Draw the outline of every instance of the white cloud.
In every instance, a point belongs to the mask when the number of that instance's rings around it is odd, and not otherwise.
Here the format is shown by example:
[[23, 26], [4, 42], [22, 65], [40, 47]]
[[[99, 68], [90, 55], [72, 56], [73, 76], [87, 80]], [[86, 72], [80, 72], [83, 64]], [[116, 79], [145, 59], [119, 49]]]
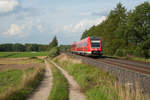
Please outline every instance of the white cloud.
[[27, 34], [28, 32], [29, 34], [29, 30], [30, 32], [33, 28], [34, 26], [39, 32], [43, 32], [44, 31], [44, 27], [40, 24], [39, 20], [35, 19], [31, 19], [21, 24], [11, 24], [7, 31], [2, 33], [3, 35], [8, 37], [9, 35], [9, 37], [16, 36], [23, 36]]
[[41, 32], [45, 31], [44, 30], [44, 27], [40, 24], [35, 26], [37, 27], [36, 28]]
[[11, 24], [7, 32], [4, 32], [3, 35], [8, 36], [23, 36], [26, 32], [27, 31], [31, 29], [32, 28], [32, 24], [30, 23], [24, 23], [26, 24], [19, 25], [15, 24]]
[[97, 25], [101, 23], [105, 20], [106, 20], [107, 17], [105, 16], [100, 17], [102, 18], [98, 18], [93, 20], [89, 20], [85, 19], [86, 20], [82, 20], [76, 24], [65, 25], [63, 28], [64, 29], [59, 30], [65, 32], [66, 33], [75, 32], [79, 32], [84, 31], [84, 30], [89, 28], [94, 25]]
[[19, 5], [19, 1], [17, 0], [0, 0], [0, 13], [3, 13], [12, 11]]
[[8, 28], [8, 32], [5, 32], [3, 33], [4, 35], [15, 36], [20, 34], [24, 32], [21, 31], [26, 27], [22, 26], [19, 26], [15, 24], [11, 24], [9, 30]]

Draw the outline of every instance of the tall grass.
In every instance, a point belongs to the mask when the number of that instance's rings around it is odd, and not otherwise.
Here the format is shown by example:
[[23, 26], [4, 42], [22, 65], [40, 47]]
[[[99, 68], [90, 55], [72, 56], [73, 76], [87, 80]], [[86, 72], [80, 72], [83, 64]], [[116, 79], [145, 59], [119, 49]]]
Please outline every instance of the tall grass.
[[[38, 86], [43, 77], [44, 73], [44, 68], [42, 67], [39, 67], [35, 68], [31, 68], [23, 70], [18, 71], [22, 73], [22, 74], [19, 73], [18, 75], [17, 73], [15, 78], [11, 78], [15, 75], [12, 75], [11, 76], [7, 75], [9, 73], [7, 72], [11, 72], [10, 74], [12, 74], [12, 72], [10, 71], [2, 72], [3, 74], [7, 74], [2, 78], [7, 78], [7, 76], [11, 77], [10, 78], [10, 79], [13, 84], [13, 85], [7, 80], [4, 82], [8, 82], [9, 85], [7, 85], [7, 89], [4, 89], [6, 90], [2, 93], [0, 93], [0, 100], [25, 100], [30, 93]], [[6, 85], [2, 85], [3, 89], [5, 86]], [[18, 78], [19, 76], [19, 82], [15, 80], [18, 80]], [[3, 80], [2, 80], [3, 82], [5, 81]], [[22, 76], [20, 76], [21, 74]], [[20, 78], [21, 77], [21, 80]]]
[[74, 78], [81, 86], [84, 90], [83, 90], [85, 93], [87, 97], [87, 100], [148, 100], [141, 92], [139, 88], [137, 88], [137, 91], [130, 91], [132, 90], [128, 87], [123, 85], [122, 87], [119, 83], [118, 85], [115, 77], [107, 72], [105, 72], [102, 70], [98, 68], [94, 67], [93, 66], [82, 63], [82, 62], [75, 59], [70, 58], [72, 57], [67, 57], [63, 55], [64, 56], [60, 56], [54, 59], [54, 61], [71, 74]]
[[63, 75], [54, 65], [50, 63], [53, 75], [53, 86], [49, 96], [48, 100], [69, 100], [69, 95], [68, 97], [69, 92], [68, 88], [69, 84], [68, 84], [67, 80]]
[[128, 84], [122, 85], [122, 86], [117, 84], [117, 82], [115, 86], [113, 84], [113, 87], [117, 92], [119, 96], [119, 99], [122, 100], [149, 100], [150, 99], [150, 95], [148, 94], [143, 94], [137, 82], [134, 90], [133, 87]]

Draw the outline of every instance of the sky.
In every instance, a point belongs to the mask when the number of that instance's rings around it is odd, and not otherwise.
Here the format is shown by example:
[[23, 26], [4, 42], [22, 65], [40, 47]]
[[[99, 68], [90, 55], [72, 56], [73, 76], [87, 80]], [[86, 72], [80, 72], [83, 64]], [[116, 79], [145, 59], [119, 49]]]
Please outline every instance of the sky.
[[59, 44], [65, 44], [67, 45], [80, 40], [82, 34], [85, 30], [90, 28], [91, 26], [100, 24], [100, 23], [106, 19], [110, 11], [111, 10], [116, 7], [116, 4], [120, 2], [124, 5], [127, 10], [129, 10], [133, 9], [138, 5], [146, 1], [150, 2], [150, 0], [0, 0], [0, 44], [5, 43], [32, 43], [49, 44], [55, 35], [56, 35], [59, 42]]

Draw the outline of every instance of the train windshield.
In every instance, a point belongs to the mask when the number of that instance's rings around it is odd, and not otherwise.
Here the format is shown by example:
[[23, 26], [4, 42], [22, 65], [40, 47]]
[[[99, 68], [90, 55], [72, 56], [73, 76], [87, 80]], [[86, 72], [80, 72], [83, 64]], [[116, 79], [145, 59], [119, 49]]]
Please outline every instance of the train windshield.
[[100, 48], [100, 39], [91, 39], [91, 47], [94, 48]]

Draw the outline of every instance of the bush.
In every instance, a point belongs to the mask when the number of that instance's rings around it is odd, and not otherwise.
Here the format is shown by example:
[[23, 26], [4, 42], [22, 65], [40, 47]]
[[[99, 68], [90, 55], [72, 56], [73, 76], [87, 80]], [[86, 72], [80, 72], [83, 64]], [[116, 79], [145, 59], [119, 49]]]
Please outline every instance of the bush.
[[149, 59], [150, 57], [150, 50], [149, 48], [148, 53]]
[[149, 57], [149, 50], [142, 47], [137, 47], [134, 51], [134, 55], [138, 57], [150, 58]]
[[29, 57], [29, 59], [39, 59], [36, 57]]
[[133, 55], [139, 57], [141, 57], [143, 55], [143, 51], [140, 47], [136, 47], [133, 52]]
[[59, 56], [59, 48], [57, 47], [55, 47], [51, 49], [50, 48], [49, 57], [53, 58], [57, 56], [58, 54]]
[[126, 50], [121, 49], [117, 49], [117, 52], [116, 50], [115, 55], [120, 56], [121, 57], [126, 56], [127, 53]]

